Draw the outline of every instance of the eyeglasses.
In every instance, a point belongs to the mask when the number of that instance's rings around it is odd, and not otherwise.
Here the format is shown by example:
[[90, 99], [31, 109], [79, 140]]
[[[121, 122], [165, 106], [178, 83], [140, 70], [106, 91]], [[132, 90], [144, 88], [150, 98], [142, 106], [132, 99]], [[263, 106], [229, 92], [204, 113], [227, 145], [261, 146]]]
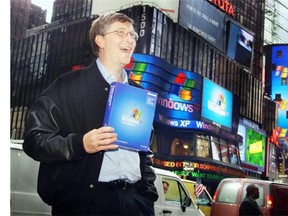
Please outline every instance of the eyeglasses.
[[124, 28], [118, 28], [120, 29], [111, 32], [105, 33], [104, 36], [111, 33], [115, 33], [115, 32], [117, 33], [119, 37], [124, 38], [128, 36], [126, 35], [130, 34], [131, 37], [136, 41], [140, 38], [139, 37], [137, 33], [133, 31], [131, 32], [128, 31]]

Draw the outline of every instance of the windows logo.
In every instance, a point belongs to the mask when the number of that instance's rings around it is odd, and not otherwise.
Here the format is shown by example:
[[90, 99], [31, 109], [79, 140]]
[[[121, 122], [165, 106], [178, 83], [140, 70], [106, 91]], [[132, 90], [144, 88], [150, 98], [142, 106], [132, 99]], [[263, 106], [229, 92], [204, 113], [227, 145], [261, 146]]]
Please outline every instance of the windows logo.
[[132, 117], [136, 120], [139, 120], [141, 116], [142, 112], [140, 111], [136, 108], [135, 107], [132, 111], [131, 116]]
[[218, 93], [218, 95], [216, 103], [222, 110], [224, 110], [226, 106], [227, 102], [226, 98], [222, 95], [224, 94]]

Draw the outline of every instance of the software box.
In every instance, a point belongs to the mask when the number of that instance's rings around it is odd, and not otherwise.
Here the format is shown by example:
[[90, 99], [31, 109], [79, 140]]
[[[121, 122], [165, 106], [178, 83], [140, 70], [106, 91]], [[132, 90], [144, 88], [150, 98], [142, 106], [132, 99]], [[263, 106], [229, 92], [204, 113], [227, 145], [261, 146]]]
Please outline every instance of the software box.
[[111, 85], [104, 118], [104, 125], [110, 126], [114, 128], [118, 136], [116, 143], [120, 147], [131, 149], [139, 151], [148, 151], [150, 140], [151, 133], [153, 122], [157, 101], [157, 93], [129, 85], [116, 82], [113, 82]]

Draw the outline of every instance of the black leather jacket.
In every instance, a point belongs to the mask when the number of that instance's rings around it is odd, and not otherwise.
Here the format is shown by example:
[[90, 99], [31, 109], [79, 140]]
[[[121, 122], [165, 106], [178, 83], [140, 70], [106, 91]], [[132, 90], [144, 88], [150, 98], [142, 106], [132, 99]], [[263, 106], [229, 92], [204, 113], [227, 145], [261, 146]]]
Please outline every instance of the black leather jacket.
[[[104, 80], [95, 61], [89, 66], [77, 71], [70, 72], [60, 77], [45, 90], [38, 98], [28, 112], [26, 124], [25, 137], [23, 148], [26, 154], [35, 160], [40, 162], [38, 181], [38, 192], [43, 201], [52, 206], [56, 208], [60, 207], [76, 214], [83, 214], [88, 210], [92, 197], [94, 185], [98, 180], [104, 154], [100, 152], [93, 154], [87, 154], [84, 149], [82, 141], [83, 135], [92, 129], [101, 127], [105, 110], [110, 85]], [[151, 168], [151, 160], [147, 152], [139, 152], [142, 178], [139, 184], [139, 192], [153, 201], [156, 201], [158, 197], [157, 191], [154, 185], [155, 175]], [[137, 85], [134, 81], [129, 80], [129, 85]]]

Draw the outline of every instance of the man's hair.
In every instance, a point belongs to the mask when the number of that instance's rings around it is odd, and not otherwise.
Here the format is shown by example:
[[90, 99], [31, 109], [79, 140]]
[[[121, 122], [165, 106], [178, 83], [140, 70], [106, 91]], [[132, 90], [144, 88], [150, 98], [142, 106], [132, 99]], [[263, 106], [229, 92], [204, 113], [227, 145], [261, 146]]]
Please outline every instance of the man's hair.
[[134, 23], [133, 19], [129, 18], [129, 17], [122, 13], [108, 13], [110, 14], [105, 14], [100, 16], [92, 22], [92, 23], [89, 34], [90, 41], [92, 48], [93, 53], [98, 57], [99, 49], [98, 45], [95, 43], [95, 39], [97, 35], [101, 35], [104, 36], [107, 31], [108, 28], [115, 22], [119, 22], [123, 23], [128, 22], [132, 24], [134, 27]]
[[167, 184], [168, 187], [169, 185], [169, 183], [167, 181], [163, 180], [162, 182], [163, 184]]
[[248, 196], [252, 195], [255, 190], [258, 189], [257, 185], [253, 184], [251, 184], [247, 186], [246, 191], [246, 196]]

